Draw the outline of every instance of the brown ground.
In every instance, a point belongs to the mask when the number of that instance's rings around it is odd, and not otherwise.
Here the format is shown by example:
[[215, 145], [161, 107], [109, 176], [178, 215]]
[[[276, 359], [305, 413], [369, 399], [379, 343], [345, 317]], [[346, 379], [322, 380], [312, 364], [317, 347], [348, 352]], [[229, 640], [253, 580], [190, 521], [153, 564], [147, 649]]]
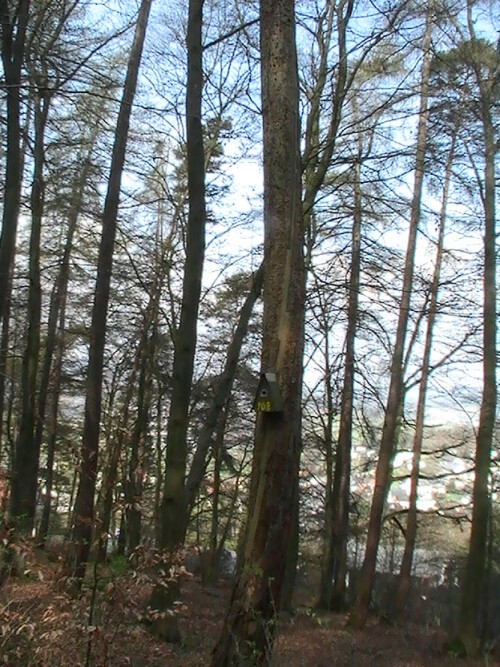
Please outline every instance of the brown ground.
[[[204, 589], [196, 579], [187, 580], [182, 587], [183, 604], [179, 612], [179, 622], [184, 644], [174, 647], [156, 640], [139, 620], [149, 592], [147, 584], [139, 579], [101, 572], [96, 589], [93, 618], [89, 620], [89, 608], [92, 595], [91, 581], [82, 599], [72, 600], [61, 588], [57, 567], [39, 555], [27, 562], [28, 574], [23, 578], [10, 578], [0, 591], [0, 665], [12, 665], [16, 667], [77, 667], [87, 665], [95, 667], [202, 667], [210, 665], [211, 651], [223, 621], [230, 590], [228, 584]], [[345, 630], [345, 616], [319, 613], [304, 607], [296, 616], [282, 621], [274, 653], [273, 667], [431, 667], [500, 665], [493, 657], [474, 662], [462, 660], [444, 652], [444, 636], [436, 630], [413, 626], [398, 627], [371, 620], [363, 632]]]

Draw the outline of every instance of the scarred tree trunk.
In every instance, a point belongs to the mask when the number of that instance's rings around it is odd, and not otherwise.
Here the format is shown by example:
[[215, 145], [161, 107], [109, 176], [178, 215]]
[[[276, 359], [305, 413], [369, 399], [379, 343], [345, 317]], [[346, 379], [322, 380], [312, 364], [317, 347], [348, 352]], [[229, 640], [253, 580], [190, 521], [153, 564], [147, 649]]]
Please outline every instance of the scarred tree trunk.
[[97, 277], [92, 315], [91, 336], [87, 377], [80, 480], [75, 503], [72, 545], [68, 555], [68, 569], [78, 588], [81, 586], [90, 552], [94, 511], [94, 497], [96, 483], [101, 407], [103, 364], [107, 315], [121, 181], [124, 165], [131, 112], [135, 94], [146, 31], [152, 0], [142, 0], [139, 11], [133, 42], [130, 53], [122, 99], [117, 121], [107, 193], [103, 212], [102, 231], [99, 253]]
[[260, 6], [262, 89], [264, 136], [264, 217], [265, 225], [264, 258], [265, 269], [262, 368], [264, 372], [274, 370], [283, 400], [283, 412], [259, 412], [257, 417], [251, 489], [243, 561], [220, 638], [214, 652], [213, 666], [269, 663], [276, 627], [276, 616], [280, 606], [287, 551], [292, 533], [293, 505], [297, 488], [300, 447], [300, 421], [304, 325], [305, 279], [299, 150], [298, 83], [295, 40], [294, 0], [262, 0]]

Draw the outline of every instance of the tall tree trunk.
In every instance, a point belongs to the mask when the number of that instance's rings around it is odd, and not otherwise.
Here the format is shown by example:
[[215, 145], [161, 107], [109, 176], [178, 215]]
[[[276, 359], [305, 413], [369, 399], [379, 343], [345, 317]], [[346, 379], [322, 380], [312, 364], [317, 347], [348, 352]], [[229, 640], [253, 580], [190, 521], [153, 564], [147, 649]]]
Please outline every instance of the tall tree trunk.
[[[187, 505], [186, 488], [187, 438], [189, 411], [197, 338], [197, 326], [205, 250], [206, 205], [205, 200], [205, 162], [201, 112], [203, 84], [202, 53], [202, 32], [204, 0], [190, 0], [186, 40], [187, 52], [186, 128], [187, 136], [187, 165], [189, 204], [180, 324], [174, 336], [174, 355], [171, 385], [172, 390], [167, 427], [167, 439], [163, 494], [161, 508], [160, 548], [172, 552], [182, 546], [185, 536]], [[160, 583], [154, 587], [150, 602], [151, 609], [162, 611], [170, 607], [178, 592], [178, 588], [173, 582], [168, 587]], [[168, 641], [178, 642], [180, 637], [174, 615], [155, 619], [152, 630]]]
[[185, 513], [186, 501], [185, 477], [187, 458], [187, 437], [188, 419], [197, 335], [197, 324], [205, 249], [205, 226], [206, 222], [204, 152], [201, 113], [203, 80], [202, 63], [202, 22], [203, 0], [190, 0], [187, 36], [188, 63], [186, 107], [187, 155], [189, 210], [181, 312], [179, 327], [175, 334], [172, 380], [172, 393], [167, 428], [166, 466], [162, 504], [162, 527], [161, 548], [174, 549], [183, 543], [184, 535], [183, 517]]
[[349, 283], [348, 309], [346, 339], [345, 366], [340, 409], [340, 421], [335, 469], [333, 493], [335, 509], [334, 524], [334, 583], [330, 605], [333, 610], [342, 610], [346, 603], [345, 599], [347, 567], [347, 550], [349, 527], [349, 518], [353, 408], [355, 364], [355, 342], [357, 329], [361, 262], [361, 234], [362, 212], [361, 179], [362, 144], [360, 135], [358, 141], [358, 154], [354, 172], [354, 211], [352, 235], [351, 269]]
[[264, 262], [265, 266], [262, 368], [264, 372], [274, 370], [283, 400], [283, 412], [257, 413], [253, 468], [243, 563], [234, 587], [229, 609], [211, 664], [221, 667], [250, 661], [254, 664], [267, 664], [270, 660], [276, 628], [276, 616], [280, 606], [286, 558], [292, 532], [293, 505], [297, 488], [300, 451], [300, 420], [304, 334], [305, 278], [299, 144], [298, 83], [295, 36], [294, 0], [260, 0], [262, 99], [264, 135]]
[[41, 299], [40, 252], [41, 231], [44, 203], [44, 192], [45, 132], [50, 102], [50, 95], [42, 94], [35, 100], [35, 110], [34, 171], [31, 195], [31, 229], [29, 253], [29, 282], [28, 291], [26, 348], [23, 357], [21, 379], [21, 416], [19, 430], [15, 446], [14, 464], [12, 478], [11, 507], [10, 512], [13, 523], [24, 532], [30, 533], [33, 527], [35, 514], [40, 450], [34, 439], [34, 432], [36, 416], [36, 391], [38, 376], [40, 337]]
[[0, 239], [0, 317], [4, 321], [10, 282], [9, 277], [15, 254], [15, 247], [20, 206], [23, 161], [21, 147], [22, 143], [21, 120], [21, 76], [25, 54], [26, 33], [29, 16], [30, 0], [20, 0], [12, 11], [9, 0], [0, 0], [1, 34], [1, 55], [4, 72], [4, 82], [7, 93], [6, 144], [5, 183], [2, 228]]
[[156, 477], [154, 497], [154, 510], [153, 515], [155, 540], [155, 544], [159, 545], [161, 540], [161, 500], [163, 484], [163, 468], [162, 466], [164, 457], [162, 448], [163, 434], [163, 410], [164, 388], [157, 382], [156, 420], [155, 421], [155, 444], [156, 466]]
[[[315, 37], [319, 47], [319, 58], [315, 86], [311, 96], [310, 107], [306, 122], [305, 133], [305, 144], [302, 156], [304, 190], [303, 197], [303, 215], [307, 238], [307, 269], [315, 240], [314, 207], [317, 196], [323, 185], [334, 155], [346, 94], [352, 83], [352, 78], [348, 79], [347, 29], [354, 6], [353, 0], [345, 0], [337, 3], [333, 2], [326, 3]], [[325, 609], [330, 608], [334, 573], [335, 545], [334, 527], [336, 508], [334, 493], [334, 463], [332, 430], [332, 416], [330, 371], [326, 369], [328, 404], [328, 424], [325, 436], [326, 455], [326, 487], [324, 533], [318, 603], [318, 607]], [[329, 53], [333, 34], [336, 19], [337, 37], [338, 63], [336, 68], [335, 93], [332, 97], [332, 106], [326, 126], [326, 135], [321, 142], [320, 131], [323, 123], [321, 106], [330, 77]], [[329, 353], [327, 348], [325, 352], [327, 359]]]
[[424, 431], [424, 423], [426, 399], [430, 370], [430, 364], [433, 335], [437, 312], [441, 267], [442, 263], [447, 205], [456, 138], [456, 132], [452, 138], [452, 142], [447, 159], [439, 225], [434, 272], [430, 288], [430, 299], [428, 309], [428, 318], [423, 357], [416, 418], [412, 457], [412, 468], [410, 478], [410, 490], [404, 549], [398, 580], [397, 591], [393, 604], [392, 613], [397, 614], [402, 612], [406, 603], [410, 589], [412, 565], [417, 533], [417, 506], [420, 465]]
[[[495, 73], [487, 80], [483, 79], [482, 64], [474, 59], [473, 64], [480, 93], [480, 108], [484, 146], [484, 179], [483, 188], [484, 228], [483, 318], [483, 391], [476, 442], [475, 463], [475, 474], [472, 497], [473, 505], [471, 531], [467, 561], [463, 583], [459, 622], [459, 638], [468, 655], [474, 656], [479, 652], [480, 636], [478, 632], [482, 587], [484, 579], [489, 507], [489, 478], [497, 402], [496, 370], [497, 358], [496, 340], [497, 334], [496, 240], [495, 183], [495, 162], [496, 146], [492, 114], [493, 98], [493, 87], [498, 76], [498, 65]], [[472, 3], [468, 0], [469, 31], [474, 44], [476, 40], [472, 18]]]
[[152, 0], [142, 0], [139, 11], [133, 42], [130, 53], [121, 104], [117, 121], [107, 193], [103, 213], [101, 242], [99, 252], [98, 266], [91, 325], [91, 338], [87, 376], [82, 451], [81, 474], [75, 504], [73, 532], [73, 547], [69, 553], [67, 565], [78, 589], [81, 586], [90, 552], [94, 511], [94, 499], [98, 460], [98, 449], [101, 409], [102, 381], [106, 326], [117, 219], [121, 181], [124, 165], [131, 112], [135, 94], [146, 31]]
[[375, 575], [376, 563], [384, 508], [390, 482], [403, 390], [403, 361], [405, 341], [407, 332], [414, 271], [414, 264], [418, 229], [419, 225], [424, 173], [424, 162], [426, 145], [428, 94], [430, 67], [431, 60], [430, 51], [433, 11], [433, 0], [428, 0], [423, 50], [424, 55], [422, 67], [420, 90], [420, 104], [415, 166], [415, 177], [411, 210], [408, 242], [406, 251], [400, 307], [390, 373], [390, 382], [375, 478], [375, 483], [370, 513], [364, 561], [359, 579], [355, 602], [348, 623], [353, 627], [362, 628], [366, 623]]
[[4, 84], [7, 94], [5, 169], [5, 183], [2, 222], [2, 229], [0, 237], [0, 320], [2, 324], [2, 334], [0, 352], [0, 443], [3, 435], [5, 396], [9, 333], [9, 323], [11, 303], [12, 276], [15, 254], [15, 248], [20, 205], [24, 156], [21, 122], [21, 73], [23, 68], [27, 23], [28, 25], [30, 0], [20, 0], [15, 10], [11, 13], [8, 0], [0, 0], [1, 40], [1, 56], [4, 73]]

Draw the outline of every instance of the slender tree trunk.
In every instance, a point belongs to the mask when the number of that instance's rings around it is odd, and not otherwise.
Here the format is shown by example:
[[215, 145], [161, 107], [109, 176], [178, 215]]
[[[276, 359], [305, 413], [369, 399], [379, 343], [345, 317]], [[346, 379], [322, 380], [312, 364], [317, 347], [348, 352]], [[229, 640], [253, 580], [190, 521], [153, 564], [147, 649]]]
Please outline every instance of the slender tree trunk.
[[345, 608], [346, 602], [347, 549], [349, 533], [349, 518], [353, 408], [355, 364], [355, 342], [357, 330], [361, 263], [361, 234], [362, 212], [361, 179], [362, 141], [358, 137], [358, 159], [355, 165], [354, 208], [352, 239], [351, 269], [349, 287], [345, 366], [341, 400], [339, 434], [338, 439], [333, 492], [335, 507], [334, 532], [334, 584], [330, 604], [332, 609], [341, 610]]
[[[349, 87], [348, 74], [347, 28], [354, 8], [354, 1], [348, 0], [337, 3], [333, 2], [327, 3], [322, 19], [318, 24], [318, 31], [316, 35], [319, 51], [316, 84], [311, 96], [310, 107], [306, 122], [305, 133], [305, 144], [302, 156], [302, 165], [304, 173], [303, 215], [308, 237], [308, 255], [310, 255], [315, 239], [313, 219], [316, 198], [324, 182], [334, 154], [346, 94]], [[318, 608], [330, 609], [333, 583], [335, 556], [335, 541], [334, 526], [336, 510], [333, 475], [335, 470], [333, 453], [332, 424], [330, 423], [326, 437], [327, 459], [324, 534], [318, 604]], [[320, 138], [320, 128], [323, 123], [321, 105], [330, 76], [329, 63], [329, 52], [335, 20], [337, 29], [338, 64], [336, 70], [335, 93], [332, 97], [332, 106], [327, 124], [327, 131], [323, 143]], [[330, 402], [331, 385], [327, 390]], [[331, 413], [327, 418], [331, 423]], [[328, 368], [325, 376], [329, 378]]]
[[31, 196], [31, 229], [29, 255], [29, 279], [27, 313], [27, 334], [26, 347], [23, 358], [21, 380], [21, 416], [18, 436], [16, 440], [11, 497], [11, 518], [16, 527], [28, 533], [33, 529], [36, 507], [36, 502], [40, 448], [34, 440], [34, 432], [36, 416], [36, 391], [38, 376], [40, 337], [41, 299], [40, 256], [41, 231], [44, 202], [44, 192], [45, 132], [50, 102], [50, 95], [42, 95], [35, 102], [34, 172]]
[[52, 399], [49, 423], [45, 485], [46, 489], [46, 494], [43, 505], [41, 520], [38, 530], [37, 539], [43, 544], [48, 533], [50, 519], [53, 483], [54, 479], [54, 467], [57, 439], [57, 430], [59, 407], [60, 392], [62, 375], [62, 365], [64, 349], [64, 339], [65, 307], [63, 306], [60, 312], [59, 329], [59, 335], [56, 340], [55, 357], [53, 367]]
[[[164, 249], [170, 245], [167, 241], [155, 263], [152, 291], [138, 335], [139, 340], [122, 407], [113, 436], [104, 480], [101, 489], [102, 498], [100, 503], [99, 524], [100, 536], [98, 554], [99, 561], [104, 562], [106, 555], [106, 546], [112, 518], [113, 500], [120, 458], [125, 444], [127, 450], [132, 449], [130, 461], [137, 461], [133, 466], [133, 470], [137, 466], [138, 452], [142, 438], [147, 429], [147, 422], [151, 397], [151, 370], [152, 360], [155, 353], [156, 329], [160, 295], [164, 279]], [[124, 527], [123, 536], [125, 547], [129, 547], [129, 523], [126, 518], [131, 516], [129, 510], [135, 494], [133, 488], [134, 480], [130, 481], [131, 470], [129, 465], [129, 477], [124, 484], [125, 490]], [[137, 379], [139, 371], [138, 406], [137, 421], [129, 437], [129, 414]], [[144, 399], [148, 405], [145, 412]], [[146, 371], [148, 387], [146, 391]]]
[[326, 451], [326, 473], [325, 516], [323, 528], [324, 533], [322, 551], [320, 582], [318, 605], [319, 609], [330, 609], [334, 571], [334, 550], [335, 546], [334, 523], [335, 510], [333, 490], [334, 482], [334, 469], [335, 458], [333, 436], [334, 407], [333, 400], [332, 371], [330, 364], [330, 347], [329, 324], [326, 317], [323, 324], [325, 337], [324, 342], [325, 368], [325, 389], [327, 405], [326, 423], [324, 427], [324, 444]]
[[260, 0], [262, 90], [264, 134], [264, 221], [265, 225], [264, 258], [265, 267], [262, 366], [264, 371], [274, 370], [283, 399], [284, 412], [257, 413], [251, 489], [243, 561], [233, 592], [227, 616], [213, 658], [213, 666], [270, 663], [287, 557], [292, 531], [293, 505], [297, 488], [300, 451], [300, 419], [304, 333], [305, 277], [299, 145], [298, 82], [295, 40], [294, 0]]
[[438, 304], [437, 300], [439, 290], [444, 241], [447, 203], [453, 163], [456, 134], [454, 134], [447, 160], [438, 235], [434, 273], [430, 289], [430, 297], [426, 336], [425, 340], [415, 428], [413, 443], [412, 468], [410, 478], [410, 490], [404, 549], [399, 575], [396, 594], [393, 604], [393, 613], [398, 615], [402, 612], [407, 601], [411, 583], [411, 572], [417, 533], [417, 506], [420, 465], [424, 431], [424, 423], [426, 399], [430, 370], [430, 364], [433, 336]]
[[[484, 146], [484, 182], [483, 186], [484, 228], [483, 316], [483, 391], [476, 442], [475, 463], [475, 474], [472, 498], [473, 503], [470, 542], [463, 584], [459, 623], [459, 638], [467, 654], [473, 656], [478, 654], [480, 646], [480, 634], [478, 630], [482, 588], [484, 581], [489, 508], [489, 479], [497, 403], [496, 369], [497, 359], [497, 313], [496, 258], [495, 161], [496, 147], [492, 111], [493, 87], [496, 74], [487, 81], [483, 79], [482, 64], [473, 62], [480, 94], [480, 107]], [[471, 14], [472, 3], [468, 2], [469, 30], [474, 43], [476, 40]]]
[[[124, 399], [119, 415], [116, 419], [116, 425], [110, 439], [111, 443], [105, 474], [101, 489], [102, 497], [98, 523], [99, 527], [99, 535], [97, 560], [101, 563], [105, 561], [107, 552], [107, 542], [113, 509], [113, 501], [120, 459], [123, 449], [128, 448], [129, 436], [129, 414], [136, 381], [141, 346], [138, 347], [130, 375]], [[126, 545], [125, 529], [123, 536]]]
[[8, 0], [0, 0], [1, 40], [1, 56], [4, 74], [4, 84], [7, 94], [5, 169], [5, 183], [2, 222], [2, 229], [0, 237], [0, 320], [2, 324], [2, 334], [0, 352], [0, 443], [3, 437], [5, 395], [9, 334], [9, 323], [11, 303], [12, 273], [14, 264], [16, 239], [20, 205], [24, 157], [21, 122], [21, 75], [24, 59], [26, 32], [29, 16], [30, 0], [20, 0], [12, 16]]
[[161, 539], [161, 500], [163, 484], [163, 469], [162, 465], [164, 457], [162, 447], [162, 435], [163, 423], [162, 419], [163, 413], [163, 400], [164, 396], [162, 387], [158, 385], [157, 390], [156, 415], [155, 451], [156, 455], [156, 476], [154, 502], [154, 517], [155, 539], [155, 544], [159, 546]]
[[130, 441], [130, 455], [128, 472], [126, 500], [126, 514], [128, 545], [128, 549], [131, 554], [139, 546], [141, 538], [142, 516], [141, 508], [144, 466], [144, 442], [146, 437], [150, 410], [152, 387], [152, 377], [151, 368], [154, 351], [154, 336], [150, 335], [149, 340], [146, 339], [142, 354], [137, 397], [137, 415]]
[[4, 316], [2, 320], [1, 336], [0, 341], [0, 457], [3, 453], [4, 435], [4, 410], [6, 393], [7, 381], [9, 349], [10, 318], [11, 304], [11, 286], [9, 283], [4, 312]]
[[13, 265], [21, 196], [23, 158], [22, 154], [21, 109], [21, 75], [24, 61], [26, 33], [29, 17], [30, 0], [19, 0], [13, 13], [8, 0], [0, 0], [1, 36], [1, 55], [4, 72], [4, 83], [7, 95], [5, 175], [5, 183], [2, 228], [0, 239], [0, 316], [3, 322], [5, 318], [10, 281], [10, 272]]
[[[73, 190], [74, 194], [70, 206], [68, 218], [68, 228], [61, 262], [51, 295], [44, 354], [40, 376], [40, 382], [37, 406], [34, 445], [36, 451], [40, 451], [43, 435], [47, 399], [49, 394], [52, 364], [58, 337], [58, 321], [64, 325], [67, 291], [70, 272], [70, 260], [72, 252], [74, 236], [76, 232], [79, 215], [81, 211], [85, 188], [92, 164], [91, 159], [93, 149], [97, 134], [97, 129], [93, 135], [87, 155], [84, 159], [78, 181]], [[59, 324], [59, 338], [61, 335], [61, 324]]]
[[187, 36], [188, 64], [186, 105], [187, 155], [189, 210], [181, 312], [179, 327], [175, 335], [172, 381], [172, 393], [167, 428], [166, 464], [162, 505], [162, 525], [161, 548], [173, 550], [183, 543], [186, 506], [186, 495], [185, 478], [187, 458], [187, 439], [188, 419], [197, 335], [197, 324], [205, 249], [205, 225], [206, 221], [204, 153], [201, 112], [203, 82], [202, 61], [202, 24], [203, 0], [190, 0]]
[[408, 325], [411, 296], [413, 285], [414, 265], [417, 236], [419, 224], [424, 172], [424, 162], [426, 145], [428, 92], [431, 56], [430, 50], [433, 10], [433, 0], [428, 0], [425, 34], [423, 48], [424, 57], [421, 78], [421, 92], [415, 166], [415, 178], [411, 210], [409, 234], [405, 260], [400, 308], [390, 374], [390, 382], [375, 478], [375, 483], [371, 506], [364, 561], [358, 583], [356, 599], [349, 620], [350, 626], [358, 628], [363, 627], [366, 623], [375, 574], [377, 556], [384, 508], [392, 471], [392, 465], [403, 393], [403, 359], [405, 342]]
[[203, 579], [206, 584], [215, 584], [217, 577], [217, 573], [219, 558], [218, 542], [219, 530], [219, 505], [221, 481], [221, 471], [224, 435], [226, 424], [228, 405], [221, 413], [216, 429], [213, 447], [214, 479], [213, 477], [212, 508], [210, 525], [209, 548], [208, 546], [207, 560], [204, 565], [202, 572]]
[[69, 552], [68, 567], [78, 589], [81, 586], [90, 552], [94, 510], [94, 499], [98, 460], [98, 449], [101, 409], [102, 382], [107, 313], [110, 293], [110, 286], [121, 181], [124, 165], [131, 112], [135, 94], [146, 31], [152, 0], [142, 0], [139, 11], [133, 42], [130, 53], [123, 93], [116, 127], [109, 180], [102, 221], [102, 231], [91, 327], [91, 338], [87, 377], [82, 449], [81, 475], [76, 498], [73, 532], [73, 547]]
[[[58, 427], [59, 407], [62, 377], [62, 367], [65, 344], [65, 331], [67, 296], [67, 287], [69, 279], [69, 265], [78, 216], [80, 210], [83, 193], [84, 180], [82, 180], [70, 208], [68, 231], [61, 264], [50, 299], [48, 326], [44, 357], [42, 367], [36, 421], [34, 446], [40, 451], [45, 423], [46, 404], [50, 388], [51, 400], [51, 406], [47, 444], [47, 456], [45, 486], [46, 490], [41, 519], [36, 538], [43, 544], [48, 533], [51, 509], [51, 498]], [[89, 165], [85, 164], [83, 168], [83, 174], [86, 180]], [[72, 507], [73, 493], [72, 489], [70, 508]]]
[[[202, 58], [202, 29], [204, 0], [190, 0], [186, 41], [188, 60], [186, 104], [187, 160], [189, 206], [182, 300], [180, 322], [174, 338], [174, 353], [172, 379], [172, 392], [167, 427], [166, 462], [161, 512], [160, 548], [172, 552], [183, 544], [186, 526], [187, 498], [186, 493], [187, 435], [192, 383], [197, 336], [197, 325], [205, 251], [205, 227], [206, 223], [204, 151], [201, 112], [203, 81]], [[150, 603], [152, 610], [163, 610], [170, 607], [178, 592], [178, 587], [173, 584], [167, 587], [161, 584], [154, 587]], [[154, 620], [153, 631], [168, 641], [176, 642], [180, 639], [175, 616], [169, 616]]]
[[[299, 560], [300, 534], [300, 495], [299, 484], [297, 484], [293, 491], [291, 518], [291, 532], [289, 540], [281, 593], [280, 606], [279, 611], [292, 615], [294, 612], [294, 604], [293, 604], [297, 574], [297, 565]], [[300, 452], [298, 456], [300, 462]], [[301, 426], [298, 431], [301, 432]]]

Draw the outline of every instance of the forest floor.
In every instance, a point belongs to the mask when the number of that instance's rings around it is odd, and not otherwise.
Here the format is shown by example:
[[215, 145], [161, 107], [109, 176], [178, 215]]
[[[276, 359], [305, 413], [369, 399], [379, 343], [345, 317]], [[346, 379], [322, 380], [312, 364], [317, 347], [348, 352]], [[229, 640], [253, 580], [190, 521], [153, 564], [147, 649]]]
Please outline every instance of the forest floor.
[[[202, 667], [210, 665], [212, 649], [221, 629], [230, 593], [230, 586], [226, 581], [214, 587], [203, 587], [197, 577], [189, 578], [182, 584], [182, 604], [179, 609], [179, 626], [183, 639], [182, 644], [173, 646], [155, 639], [141, 622], [141, 616], [150, 592], [148, 585], [139, 577], [107, 568], [90, 574], [83, 596], [78, 599], [70, 598], [61, 585], [60, 566], [48, 560], [45, 554], [32, 554], [26, 564], [25, 576], [9, 578], [0, 591], [0, 664], [19, 667]], [[273, 667], [431, 667], [500, 665], [493, 655], [478, 661], [467, 661], [445, 652], [445, 635], [439, 630], [412, 625], [396, 626], [372, 618], [363, 632], [345, 629], [346, 616], [320, 613], [308, 606], [300, 606], [293, 617], [284, 618], [280, 623], [272, 663]], [[301, 596], [307, 601], [307, 590]]]

